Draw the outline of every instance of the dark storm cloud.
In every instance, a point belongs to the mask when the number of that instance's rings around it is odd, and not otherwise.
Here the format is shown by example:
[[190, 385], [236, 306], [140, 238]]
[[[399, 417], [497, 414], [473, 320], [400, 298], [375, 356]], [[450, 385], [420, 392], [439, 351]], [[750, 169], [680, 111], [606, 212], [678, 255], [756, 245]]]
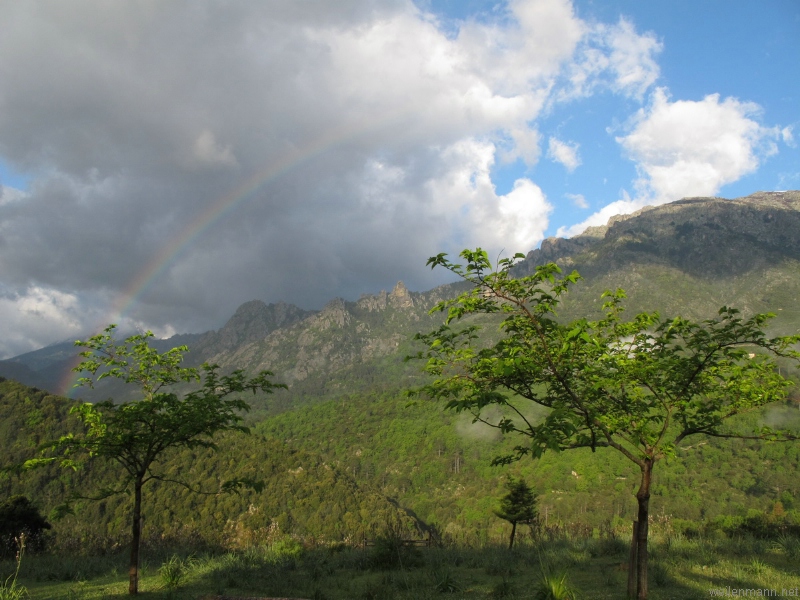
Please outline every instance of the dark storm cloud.
[[[489, 175], [501, 149], [507, 159], [538, 160], [538, 134], [533, 124], [564, 61], [569, 59], [585, 30], [566, 1], [544, 0], [512, 3], [505, 25], [464, 22], [457, 38], [441, 32], [434, 19], [406, 1], [301, 2], [286, 0], [266, 3], [176, 2], [0, 2], [0, 159], [32, 179], [24, 194], [8, 189], [0, 197], [0, 319], [11, 320], [0, 355], [22, 351], [113, 318], [131, 289], [139, 294], [123, 318], [167, 332], [216, 327], [239, 303], [254, 298], [317, 307], [333, 296], [355, 297], [404, 281], [414, 290], [437, 283], [423, 266], [428, 255], [472, 244], [528, 250], [542, 238], [550, 206], [538, 186], [524, 179], [508, 197], [497, 196]], [[219, 209], [220, 200], [259, 173], [273, 174], [205, 227], [186, 229]], [[167, 258], [159, 276], [143, 287], [131, 288], [146, 267]], [[178, 253], [167, 253], [171, 240], [192, 238]]]

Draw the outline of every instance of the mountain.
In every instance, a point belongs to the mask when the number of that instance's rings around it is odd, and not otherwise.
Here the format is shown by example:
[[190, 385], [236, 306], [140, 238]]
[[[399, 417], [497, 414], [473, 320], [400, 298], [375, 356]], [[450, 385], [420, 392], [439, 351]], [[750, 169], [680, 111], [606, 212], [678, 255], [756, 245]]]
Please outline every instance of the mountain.
[[[763, 193], [732, 200], [717, 198], [689, 198], [612, 219], [606, 226], [592, 228], [574, 239], [545, 239], [540, 248], [530, 252], [519, 268], [520, 275], [553, 260], [566, 270], [577, 269], [585, 279], [575, 286], [561, 314], [566, 318], [594, 314], [600, 309], [599, 297], [605, 289], [623, 288], [628, 292], [628, 313], [657, 310], [665, 314], [700, 319], [713, 316], [722, 305], [736, 306], [746, 313], [773, 311], [778, 314], [773, 329], [782, 333], [796, 333], [800, 327], [800, 191]], [[202, 346], [203, 357], [226, 368], [269, 369], [290, 386], [285, 406], [363, 390], [403, 388], [419, 374], [419, 366], [401, 361], [416, 348], [412, 339], [415, 333], [432, 329], [442, 318], [427, 312], [439, 301], [465, 289], [461, 283], [446, 285], [416, 294], [400, 283], [390, 292], [362, 296], [356, 303], [334, 298], [321, 311], [267, 333], [246, 338], [244, 328], [233, 337], [244, 341], [233, 347], [216, 341]]]
[[240, 306], [235, 313], [220, 330], [207, 332], [191, 343], [193, 361], [199, 363], [211, 359], [217, 355], [235, 351], [239, 347], [265, 338], [274, 331], [291, 325], [315, 314], [315, 311], [304, 310], [294, 305], [281, 302], [268, 305], [259, 300], [253, 300]]
[[[466, 287], [458, 282], [423, 292], [411, 292], [400, 282], [392, 290], [350, 301], [336, 298], [316, 313], [283, 304], [247, 303], [218, 331], [157, 342], [164, 349], [187, 342], [190, 362], [213, 361], [225, 368], [272, 369], [276, 380], [289, 384], [288, 391], [251, 399], [254, 435], [239, 449], [222, 449], [223, 464], [238, 468], [261, 464], [281, 476], [262, 504], [289, 529], [306, 527], [333, 536], [338, 533], [327, 529], [339, 518], [327, 515], [315, 491], [340, 481], [337, 498], [357, 493], [363, 506], [374, 505], [393, 515], [387, 503], [403, 507], [450, 538], [474, 545], [504, 531], [492, 511], [508, 474], [533, 482], [546, 521], [604, 526], [633, 518], [636, 471], [618, 455], [599, 451], [553, 453], [503, 469], [491, 468], [488, 463], [514, 443], [464, 416], [443, 411], [441, 405], [420, 401], [411, 407], [402, 390], [421, 381], [420, 364], [402, 359], [415, 351], [414, 333], [435, 328], [442, 315], [428, 315], [431, 306]], [[776, 311], [773, 329], [782, 333], [800, 332], [800, 192], [775, 192], [734, 199], [692, 198], [622, 216], [572, 239], [547, 239], [518, 266], [521, 275], [550, 260], [583, 275], [560, 312], [564, 319], [596, 313], [602, 291], [621, 287], [628, 291], [628, 315], [646, 309], [698, 319], [713, 316], [721, 305], [737, 306], [746, 313]], [[664, 462], [653, 488], [653, 513], [687, 519], [709, 519], [732, 514], [744, 517], [748, 510], [796, 510], [800, 520], [800, 488], [796, 475], [800, 462], [800, 445], [712, 439], [693, 442]], [[63, 357], [55, 346], [10, 360], [17, 369], [43, 375]], [[763, 419], [800, 430], [797, 398], [762, 415], [748, 415], [754, 427]], [[7, 409], [9, 437], [22, 429], [16, 403]], [[102, 389], [98, 397], [124, 398], [124, 390]], [[286, 473], [301, 474], [308, 478], [301, 490]], [[230, 507], [234, 521], [247, 518], [238, 504]], [[297, 498], [309, 499], [301, 510], [288, 507]], [[336, 510], [347, 514], [350, 501], [341, 500]], [[26, 442], [11, 445], [16, 449], [32, 446]], [[108, 510], [122, 515], [122, 508], [115, 505]]]
[[[800, 191], [762, 192], [731, 200], [719, 198], [690, 198], [612, 218], [606, 226], [594, 227], [571, 239], [547, 238], [518, 268], [521, 275], [551, 260], [568, 270], [577, 269], [585, 279], [573, 289], [561, 312], [565, 318], [596, 314], [603, 290], [621, 288], [627, 290], [629, 313], [657, 310], [664, 314], [700, 319], [712, 316], [723, 305], [735, 306], [746, 313], [772, 311], [778, 314], [772, 328], [779, 333], [795, 333], [800, 329]], [[417, 365], [403, 363], [402, 358], [414, 350], [413, 334], [433, 328], [442, 316], [427, 314], [432, 305], [464, 288], [462, 283], [445, 285], [426, 292], [411, 292], [400, 281], [391, 292], [363, 296], [354, 302], [336, 298], [316, 313], [283, 303], [268, 304], [255, 300], [242, 305], [221, 330], [172, 338], [157, 343], [164, 348], [186, 343], [191, 349], [187, 359], [193, 365], [209, 360], [225, 369], [270, 370], [291, 389], [271, 397], [268, 409], [257, 401], [256, 406], [272, 412], [358, 390], [403, 388], [420, 375]], [[72, 347], [55, 346], [0, 362], [0, 374], [43, 388], [64, 379]], [[93, 399], [125, 392], [120, 389], [102, 388], [94, 392], [80, 390], [81, 396]]]

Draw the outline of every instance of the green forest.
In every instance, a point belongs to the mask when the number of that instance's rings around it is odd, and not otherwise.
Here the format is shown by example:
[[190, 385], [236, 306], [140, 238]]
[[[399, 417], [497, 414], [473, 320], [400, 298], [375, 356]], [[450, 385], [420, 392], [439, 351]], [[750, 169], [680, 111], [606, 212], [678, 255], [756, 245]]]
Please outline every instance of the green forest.
[[[179, 476], [196, 488], [215, 490], [222, 479], [234, 475], [261, 479], [266, 485], [262, 491], [245, 490], [238, 494], [197, 494], [179, 485], [155, 483], [148, 492], [143, 522], [146, 587], [174, 597], [177, 589], [199, 589], [191, 585], [169, 587], [160, 568], [181, 556], [188, 583], [193, 572], [200, 589], [240, 590], [243, 568], [260, 588], [286, 592], [306, 589], [304, 597], [402, 597], [402, 587], [410, 584], [409, 598], [423, 597], [421, 590], [449, 587], [443, 568], [452, 570], [452, 589], [476, 591], [467, 597], [520, 597], [520, 581], [541, 569], [529, 552], [545, 543], [552, 563], [566, 569], [573, 581], [591, 587], [593, 582], [577, 575], [580, 551], [597, 565], [596, 580], [609, 560], [625, 563], [630, 524], [635, 515], [636, 469], [612, 452], [583, 450], [558, 453], [495, 468], [490, 461], [512, 443], [493, 430], [427, 401], [410, 402], [401, 389], [379, 393], [344, 395], [302, 409], [283, 411], [258, 422], [251, 434], [227, 433], [217, 451], [181, 451], [170, 457], [164, 471]], [[685, 447], [666, 461], [653, 488], [652, 511], [655, 530], [672, 544], [685, 544], [687, 556], [711, 552], [701, 544], [716, 544], [714, 553], [725, 556], [724, 540], [767, 548], [800, 532], [800, 489], [797, 478], [800, 449], [796, 443], [706, 439]], [[129, 537], [129, 501], [125, 495], [100, 501], [76, 500], [73, 513], [50, 521], [44, 553], [28, 558], [32, 597], [103, 597], [112, 588], [104, 583], [124, 563]], [[0, 383], [0, 419], [6, 464], [17, 464], [34, 455], [39, 444], [78, 425], [68, 413], [72, 402], [6, 379]], [[102, 482], [117, 477], [109, 465], [89, 464], [81, 473], [52, 467], [24, 473], [7, 470], [2, 476], [4, 498], [23, 493], [47, 516], [70, 494], [90, 496]], [[508, 474], [529, 482], [538, 497], [539, 530], [521, 526], [513, 556], [500, 554], [508, 539], [509, 524], [495, 515]], [[391, 560], [391, 536], [401, 539], [435, 539], [442, 550], [416, 550], [404, 568]], [[749, 419], [775, 420], [800, 426], [796, 397]], [[225, 556], [250, 556], [248, 564], [230, 567], [235, 575], [209, 577], [205, 569]], [[608, 575], [603, 597], [622, 597], [625, 573]], [[411, 574], [433, 573], [414, 585], [379, 573], [402, 573], [416, 563]], [[658, 566], [650, 596], [677, 586], [677, 579], [665, 579]], [[329, 574], [306, 586], [303, 569], [318, 569], [320, 560]], [[274, 570], [288, 569], [295, 581], [291, 589], [276, 584]], [[389, 540], [389, 546], [360, 550], [365, 540]], [[322, 592], [323, 584], [340, 585], [343, 595]], [[73, 562], [47, 562], [49, 556], [72, 556]], [[347, 573], [357, 584], [341, 585], [342, 574]], [[256, 561], [251, 552], [261, 547], [265, 554]], [[191, 567], [189, 559], [211, 561]], [[5, 570], [11, 573], [13, 562], [7, 557]], [[750, 550], [738, 559], [751, 561]], [[348, 548], [334, 555], [329, 548]]]

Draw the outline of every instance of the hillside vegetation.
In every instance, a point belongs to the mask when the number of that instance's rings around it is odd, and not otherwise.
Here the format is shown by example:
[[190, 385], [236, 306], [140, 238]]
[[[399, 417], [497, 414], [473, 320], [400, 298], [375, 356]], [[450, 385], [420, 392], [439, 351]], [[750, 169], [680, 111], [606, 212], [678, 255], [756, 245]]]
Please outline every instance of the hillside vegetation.
[[[463, 549], [507, 544], [509, 524], [494, 515], [508, 475], [527, 480], [537, 495], [542, 529], [537, 542], [525, 526], [517, 535], [528, 550], [545, 539], [565, 544], [587, 537], [611, 540], [610, 561], [624, 562], [624, 536], [635, 514], [636, 472], [620, 456], [604, 450], [553, 453], [505, 467], [490, 467], [491, 458], [506, 453], [515, 442], [421, 397], [411, 405], [405, 391], [426, 381], [419, 362], [403, 360], [419, 350], [414, 334], [438, 327], [443, 317], [427, 313], [436, 303], [457, 293], [463, 284], [450, 284], [425, 292], [410, 292], [401, 282], [392, 290], [354, 300], [334, 299], [319, 311], [305, 311], [287, 304], [246, 303], [221, 330], [158, 341], [159, 350], [189, 344], [188, 363], [217, 362], [225, 373], [243, 366], [250, 374], [268, 368], [289, 390], [247, 398], [254, 410], [246, 417], [253, 434], [226, 434], [216, 454], [201, 450], [174, 452], [163, 466], [165, 476], [185, 479], [192, 488], [214, 491], [223, 480], [240, 477], [263, 481], [264, 489], [233, 494], [198, 494], [178, 485], [153, 483], [144, 514], [145, 554], [184, 548], [214, 556], [221, 552], [271, 547], [279, 540], [293, 547], [360, 543], [363, 539], [430, 536]], [[736, 200], [689, 199], [620, 218], [569, 240], [547, 240], [518, 268], [521, 275], [549, 261], [584, 275], [560, 311], [559, 318], [593, 317], [602, 291], [622, 287], [628, 292], [627, 315], [646, 310], [703, 320], [725, 305], [740, 308], [745, 316], [772, 310], [771, 334], [797, 334], [800, 327], [800, 192], [762, 193]], [[800, 534], [800, 444], [698, 438], [664, 461], [652, 490], [651, 511], [663, 545], [674, 533], [676, 542], [773, 539]], [[115, 480], [109, 468], [89, 462], [78, 472], [50, 467], [23, 473], [14, 467], [37, 455], [39, 445], [79, 427], [68, 411], [75, 401], [44, 391], [67, 379], [64, 370], [74, 364], [72, 344], [60, 344], [0, 363], [0, 410], [0, 489], [4, 498], [23, 493], [47, 516], [74, 493], [86, 497]], [[118, 496], [101, 501], [77, 500], [74, 513], [52, 521], [50, 548], [60, 556], [117, 551], [129, 538], [128, 498]], [[786, 403], [745, 417], [747, 427], [768, 424], [800, 430], [800, 395], [796, 390]], [[370, 577], [349, 591], [366, 598], [370, 587], [391, 590], [395, 597], [414, 597], [397, 578], [378, 580]], [[127, 387], [100, 385], [84, 399], [131, 399]], [[481, 580], [474, 597], [491, 597], [493, 586], [511, 576], [500, 569]], [[487, 341], [499, 336], [494, 319], [477, 318]], [[564, 556], [596, 551], [569, 546]], [[464, 555], [458, 567], [481, 559]], [[562, 560], [564, 566], [582, 565], [581, 560]], [[590, 567], [608, 571], [610, 562]], [[443, 562], [433, 570], [442, 576]]]

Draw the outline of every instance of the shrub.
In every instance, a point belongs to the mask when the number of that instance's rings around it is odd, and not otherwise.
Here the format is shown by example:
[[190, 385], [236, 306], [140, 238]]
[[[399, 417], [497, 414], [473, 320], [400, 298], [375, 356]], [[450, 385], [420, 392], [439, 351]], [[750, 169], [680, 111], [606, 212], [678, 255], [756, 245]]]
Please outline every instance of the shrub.
[[548, 568], [543, 568], [539, 580], [534, 588], [534, 600], [575, 600], [579, 597], [577, 592], [567, 580], [567, 576], [566, 572], [555, 572]]
[[400, 536], [392, 533], [376, 539], [374, 549], [371, 556], [373, 567], [380, 569], [407, 568], [418, 566], [422, 563], [421, 555], [418, 549], [413, 547], [404, 545]]
[[173, 589], [178, 587], [185, 578], [194, 562], [192, 558], [184, 560], [173, 553], [162, 565], [159, 570], [163, 586], [167, 589]]
[[453, 575], [449, 570], [443, 570], [433, 572], [434, 584], [434, 589], [440, 593], [453, 593], [461, 591], [462, 587]]
[[41, 515], [38, 510], [26, 496], [17, 495], [9, 498], [0, 505], [0, 555], [8, 557], [14, 556], [18, 549], [18, 540], [24, 535], [26, 548], [36, 551], [43, 549], [44, 545], [44, 531], [51, 529], [51, 525]]
[[268, 546], [267, 559], [270, 563], [278, 565], [287, 566], [291, 564], [295, 565], [300, 558], [303, 552], [303, 547], [299, 541], [289, 536], [278, 539]]

